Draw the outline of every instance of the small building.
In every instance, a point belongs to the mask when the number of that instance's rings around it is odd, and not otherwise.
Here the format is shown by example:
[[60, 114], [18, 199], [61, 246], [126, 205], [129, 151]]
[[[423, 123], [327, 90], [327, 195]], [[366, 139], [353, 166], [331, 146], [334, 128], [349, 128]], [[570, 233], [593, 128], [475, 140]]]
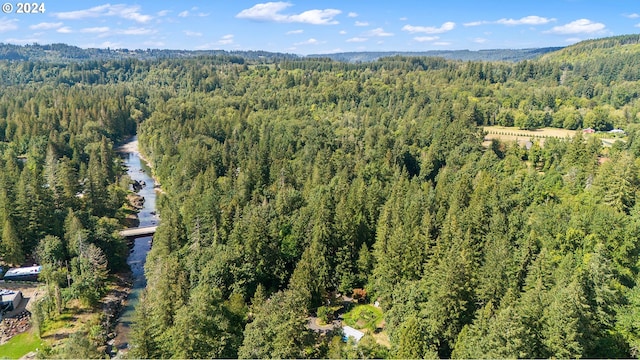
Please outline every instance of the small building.
[[9, 281], [37, 281], [42, 268], [41, 266], [32, 266], [30, 267], [12, 268], [7, 271], [4, 276], [4, 280]]
[[608, 132], [611, 134], [618, 134], [623, 135], [625, 134], [624, 130], [617, 128], [615, 129], [613, 129]]
[[0, 311], [12, 311], [18, 308], [23, 298], [22, 293], [19, 291], [0, 289]]
[[344, 336], [343, 337], [343, 341], [347, 342], [349, 337], [353, 337], [355, 342], [359, 342], [362, 337], [364, 336], [364, 333], [351, 327], [347, 326], [343, 326], [343, 332]]

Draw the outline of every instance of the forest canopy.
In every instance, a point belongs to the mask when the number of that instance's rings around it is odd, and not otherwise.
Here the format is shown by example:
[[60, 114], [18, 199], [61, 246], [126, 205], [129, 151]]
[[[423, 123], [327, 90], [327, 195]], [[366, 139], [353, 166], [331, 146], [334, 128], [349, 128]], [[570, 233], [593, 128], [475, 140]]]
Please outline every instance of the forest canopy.
[[[445, 60], [441, 58], [395, 56], [357, 65], [324, 59], [235, 60], [224, 55], [179, 59], [89, 61], [67, 64], [20, 61], [0, 62], [0, 166], [0, 222], [3, 260], [18, 259], [39, 249], [55, 249], [59, 238], [63, 258], [78, 257], [98, 266], [96, 250], [75, 252], [74, 235], [84, 228], [92, 245], [107, 255], [111, 239], [99, 239], [97, 228], [117, 217], [118, 173], [112, 158], [113, 143], [137, 131], [141, 148], [166, 193], [159, 200], [161, 219], [145, 268], [148, 283], [133, 327], [131, 356], [149, 358], [454, 357], [458, 358], [635, 357], [640, 346], [638, 268], [640, 226], [639, 179], [640, 65], [636, 56], [637, 36], [576, 45], [538, 59], [513, 63]], [[327, 313], [337, 294], [352, 296], [355, 288], [366, 293], [368, 301], [380, 304], [388, 343], [368, 333], [358, 344], [341, 342], [339, 334], [321, 335], [308, 327], [308, 317]], [[605, 149], [599, 137], [578, 134], [570, 139], [533, 140], [528, 148], [505, 142], [483, 143], [485, 125], [525, 128], [624, 129], [627, 137]], [[35, 213], [23, 212], [27, 185], [43, 208]], [[593, 49], [605, 49], [608, 56], [590, 55]], [[112, 256], [107, 266], [114, 267], [123, 258]]]

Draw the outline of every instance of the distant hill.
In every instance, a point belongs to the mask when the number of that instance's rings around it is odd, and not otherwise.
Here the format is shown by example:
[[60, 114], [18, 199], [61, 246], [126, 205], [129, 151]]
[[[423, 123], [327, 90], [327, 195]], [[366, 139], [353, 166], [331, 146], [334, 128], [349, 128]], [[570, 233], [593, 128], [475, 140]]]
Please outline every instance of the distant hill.
[[554, 52], [562, 49], [562, 47], [548, 47], [546, 48], [522, 49], [495, 49], [474, 51], [466, 50], [436, 50], [420, 52], [349, 52], [329, 54], [316, 54], [306, 56], [313, 57], [329, 58], [336, 61], [349, 62], [369, 62], [378, 60], [380, 58], [400, 55], [401, 56], [440, 57], [453, 60], [474, 61], [504, 61], [515, 62], [537, 58], [542, 55]]
[[85, 49], [64, 44], [36, 45], [17, 45], [0, 43], [0, 60], [18, 60], [41, 61], [59, 63], [65, 63], [83, 61], [110, 60], [132, 58], [142, 60], [147, 60], [171, 58], [188, 58], [202, 56], [222, 56], [237, 57], [237, 61], [250, 60], [260, 60], [269, 61], [285, 59], [298, 59], [297, 55], [293, 54], [277, 53], [262, 51], [235, 51], [213, 50], [180, 50], [138, 49], [134, 50], [122, 49], [101, 49], [93, 48]]
[[329, 58], [335, 61], [354, 63], [375, 61], [380, 58], [399, 55], [406, 56], [439, 57], [456, 60], [473, 61], [509, 61], [514, 62], [536, 58], [542, 55], [562, 49], [558, 47], [531, 49], [500, 49], [473, 51], [465, 50], [443, 51], [408, 52], [351, 52], [328, 54], [317, 54], [305, 56], [299, 56], [294, 54], [278, 53], [263, 51], [190, 50], [178, 50], [140, 49], [133, 50], [123, 49], [100, 49], [94, 48], [84, 49], [74, 46], [63, 44], [42, 45], [38, 44], [26, 45], [0, 44], [0, 60], [10, 60], [19, 61], [23, 60], [61, 63], [132, 58], [143, 60], [147, 60], [171, 58], [188, 58], [200, 56], [235, 56], [247, 60], [271, 62], [277, 60], [311, 58]]
[[561, 49], [555, 52], [549, 53], [541, 57], [541, 60], [554, 62], [577, 63], [603, 58], [607, 58], [613, 55], [620, 56], [635, 56], [640, 55], [640, 34], [633, 34], [631, 35], [624, 35], [583, 41]]

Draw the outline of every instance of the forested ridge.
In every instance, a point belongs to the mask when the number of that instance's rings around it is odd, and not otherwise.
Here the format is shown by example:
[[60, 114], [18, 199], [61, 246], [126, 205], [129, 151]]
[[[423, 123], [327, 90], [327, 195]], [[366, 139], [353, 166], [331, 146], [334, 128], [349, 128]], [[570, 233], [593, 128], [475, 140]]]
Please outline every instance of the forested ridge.
[[[347, 64], [324, 59], [286, 59], [269, 64], [220, 56], [142, 61], [133, 59], [66, 64], [1, 62], [0, 137], [4, 168], [0, 179], [18, 184], [22, 176], [41, 180], [40, 191], [55, 199], [56, 190], [48, 165], [55, 158], [77, 176], [68, 182], [75, 196], [61, 197], [60, 209], [57, 222], [71, 223], [70, 216], [80, 217], [87, 230], [117, 216], [117, 169], [108, 167], [113, 142], [137, 129], [141, 148], [166, 193], [158, 199], [161, 219], [145, 269], [148, 285], [137, 311], [129, 355], [139, 358], [373, 358], [635, 357], [640, 346], [638, 268], [640, 221], [638, 158], [639, 66], [627, 52], [638, 40], [615, 38], [577, 45], [539, 59], [514, 63], [453, 61], [439, 58], [392, 57], [365, 64]], [[370, 332], [358, 344], [342, 342], [338, 333], [323, 335], [308, 329], [308, 316], [320, 315], [335, 306], [335, 293], [351, 296], [355, 289], [365, 289], [370, 302], [378, 301], [384, 315], [383, 335], [388, 335], [388, 344]], [[629, 136], [605, 149], [597, 137], [550, 138], [527, 149], [496, 141], [483, 148], [483, 124], [525, 128], [552, 127], [605, 130], [622, 127]], [[57, 236], [66, 252], [55, 259], [75, 258], [66, 228], [40, 229], [34, 219], [17, 238], [24, 255], [34, 251], [47, 235]], [[16, 194], [0, 194], [1, 216], [28, 224], [19, 208], [19, 186], [0, 186]], [[91, 179], [114, 179], [101, 184], [103, 203], [88, 200]], [[576, 48], [607, 48], [607, 57]], [[12, 253], [3, 232], [3, 256], [6, 261]], [[95, 240], [95, 246], [104, 251], [107, 242]], [[54, 155], [44, 155], [56, 144]], [[16, 158], [28, 154], [25, 164]]]
[[[100, 61], [130, 59], [145, 60], [188, 58], [203, 56], [226, 56], [249, 61], [276, 62], [286, 59], [303, 59], [303, 56], [293, 54], [262, 51], [246, 51], [236, 50], [232, 51], [218, 50], [178, 50], [156, 49], [101, 49], [93, 48], [85, 49], [64, 44], [41, 45], [36, 43], [29, 45], [16, 45], [0, 43], [0, 60], [23, 61], [36, 61], [58, 63], [73, 63], [89, 61]], [[437, 51], [407, 52], [360, 52], [308, 55], [309, 58], [330, 58], [337, 61], [356, 62], [368, 62], [395, 55], [433, 57], [441, 57], [454, 60], [491, 61], [517, 61], [535, 58], [543, 54], [558, 50], [558, 46], [551, 48], [521, 49], [500, 49], [473, 51], [465, 50]]]

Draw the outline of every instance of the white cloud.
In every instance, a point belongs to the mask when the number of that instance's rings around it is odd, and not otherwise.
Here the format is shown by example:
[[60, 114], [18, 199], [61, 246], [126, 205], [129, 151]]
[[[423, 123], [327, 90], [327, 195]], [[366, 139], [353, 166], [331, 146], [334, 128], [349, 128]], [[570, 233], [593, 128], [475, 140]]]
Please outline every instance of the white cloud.
[[433, 45], [440, 46], [448, 46], [452, 44], [451, 42], [434, 42]]
[[375, 37], [373, 36], [384, 37], [392, 36], [394, 35], [393, 33], [385, 32], [383, 28], [376, 28], [365, 33], [362, 35], [369, 37]]
[[635, 27], [639, 27], [640, 29], [640, 23], [639, 23], [635, 25], [633, 26]]
[[527, 16], [520, 19], [506, 19], [504, 18], [496, 21], [497, 24], [510, 25], [541, 25], [546, 24], [557, 20], [554, 18], [547, 18], [536, 16]]
[[565, 39], [565, 42], [570, 43], [576, 43], [582, 41], [582, 39], [581, 38], [577, 38], [573, 37], [574, 38], [569, 38]]
[[416, 37], [412, 38], [416, 41], [421, 42], [432, 42], [437, 40], [440, 38], [437, 36], [422, 36], [420, 37]]
[[354, 12], [349, 12], [347, 16], [350, 18], [353, 18], [358, 17], [358, 14]]
[[137, 5], [116, 4], [116, 5], [107, 4], [103, 5], [97, 6], [88, 9], [66, 12], [53, 13], [53, 16], [59, 19], [68, 20], [77, 20], [89, 18], [99, 18], [109, 16], [114, 16], [129, 20], [132, 20], [141, 23], [145, 23], [151, 20], [152, 16], [148, 15], [144, 15], [139, 12], [141, 7]]
[[189, 16], [189, 12], [190, 11], [186, 10], [181, 12], [177, 15], [180, 17], [187, 17]]
[[341, 13], [341, 11], [336, 9], [326, 9], [324, 10], [309, 10], [297, 15], [293, 15], [289, 16], [290, 21], [292, 22], [309, 23], [307, 24], [321, 25], [338, 24], [338, 21], [332, 19], [334, 17]]
[[169, 10], [162, 10], [158, 12], [157, 13], [156, 15], [160, 17], [163, 17], [167, 15], [172, 11]]
[[482, 44], [487, 42], [488, 40], [484, 38], [477, 38], [473, 39], [474, 44], [475, 43]]
[[33, 30], [49, 30], [58, 28], [62, 26], [64, 24], [61, 22], [54, 23], [48, 22], [43, 22], [33, 25], [32, 24], [29, 28]]
[[472, 22], [464, 23], [463, 26], [467, 27], [478, 26], [488, 24], [492, 22], [486, 21], [476, 21]]
[[347, 32], [343, 30], [339, 31], [340, 36], [341, 35], [343, 35], [347, 34]]
[[369, 40], [367, 38], [359, 37], [352, 37], [354, 38], [347, 39], [346, 42], [364, 42]]
[[18, 29], [18, 25], [17, 24], [18, 20], [16, 19], [8, 19], [2, 18], [4, 19], [0, 19], [0, 33], [14, 30]]
[[356, 21], [354, 25], [357, 26], [369, 26], [369, 23], [368, 22], [360, 21]]
[[116, 33], [124, 35], [147, 35], [152, 34], [156, 32], [157, 31], [152, 29], [146, 28], [129, 28], [127, 29], [120, 30]]
[[398, 19], [401, 21], [406, 21], [409, 19], [406, 17], [402, 17]]
[[304, 32], [304, 30], [300, 29], [296, 29], [298, 30], [293, 30], [286, 32], [286, 35], [299, 34], [300, 34]]
[[626, 14], [622, 15], [625, 16], [625, 17], [633, 19], [638, 18], [640, 17], [640, 14], [634, 13], [630, 14]]
[[314, 38], [311, 38], [302, 42], [295, 43], [293, 44], [297, 46], [302, 45], [316, 45], [324, 43], [325, 42], [318, 41], [318, 40]]
[[184, 34], [191, 37], [198, 37], [204, 35], [200, 32], [197, 32], [186, 30], [182, 32], [184, 33]]
[[334, 20], [335, 16], [339, 15], [343, 11], [335, 9], [327, 9], [321, 10], [317, 9], [305, 11], [299, 14], [281, 14], [280, 12], [293, 5], [287, 2], [269, 2], [254, 5], [253, 7], [243, 10], [235, 16], [236, 18], [253, 20], [258, 21], [267, 21], [283, 23], [304, 23], [316, 25], [327, 25], [338, 24], [338, 21]]
[[599, 23], [586, 19], [579, 19], [564, 25], [560, 26], [553, 27], [548, 33], [562, 34], [590, 34], [602, 32], [606, 27], [603, 23]]
[[257, 4], [250, 8], [243, 10], [235, 16], [238, 18], [243, 18], [260, 21], [264, 21], [287, 22], [287, 15], [278, 14], [279, 12], [291, 6], [292, 4], [284, 2], [270, 2], [266, 3]]
[[94, 27], [90, 28], [84, 28], [79, 31], [82, 33], [105, 33], [109, 31], [111, 29], [108, 27]]
[[445, 22], [439, 27], [432, 27], [418, 26], [406, 25], [401, 29], [410, 33], [416, 33], [437, 34], [447, 32], [452, 30], [456, 27], [454, 22]]
[[218, 44], [225, 45], [232, 44], [234, 40], [234, 35], [232, 34], [226, 34], [228, 35], [224, 35], [218, 42]]
[[65, 33], [63, 34], [71, 33], [73, 32], [70, 27], [66, 26], [64, 27], [58, 28], [56, 31], [59, 33]]

